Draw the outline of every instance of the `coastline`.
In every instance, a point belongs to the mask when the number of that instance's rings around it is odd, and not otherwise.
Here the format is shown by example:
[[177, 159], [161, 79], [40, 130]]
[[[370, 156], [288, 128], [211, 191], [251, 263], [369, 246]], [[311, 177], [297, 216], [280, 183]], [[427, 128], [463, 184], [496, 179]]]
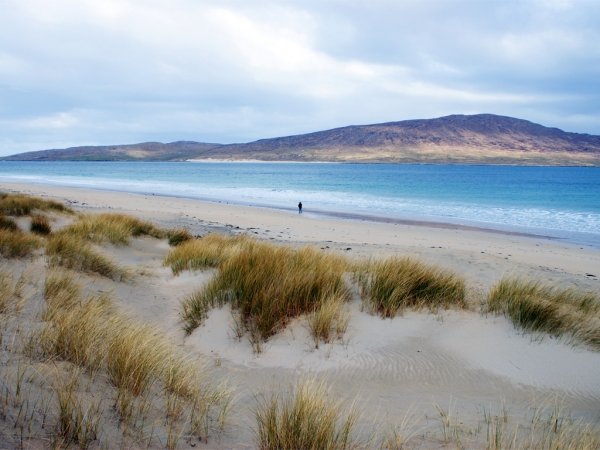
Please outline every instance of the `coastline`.
[[[344, 168], [338, 164], [298, 168], [301, 164], [287, 165], [280, 171], [266, 165], [255, 167], [251, 164], [223, 163], [198, 164], [182, 163], [172, 170], [161, 164], [140, 165], [116, 164], [82, 165], [75, 170], [70, 164], [51, 164], [47, 168], [34, 163], [3, 171], [1, 180], [11, 183], [53, 185], [196, 199], [216, 203], [227, 203], [293, 212], [298, 200], [302, 200], [308, 213], [343, 219], [427, 225], [433, 227], [461, 227], [552, 238], [558, 241], [600, 248], [600, 213], [594, 200], [600, 188], [593, 173], [528, 169], [515, 171], [518, 181], [510, 182], [511, 172], [498, 169], [472, 170], [465, 167], [424, 170], [413, 167], [404, 169], [392, 164], [379, 169], [373, 165], [363, 170]], [[550, 175], [554, 181], [551, 188], [536, 194], [536, 186]], [[456, 188], [448, 189], [445, 184], [459, 177]], [[590, 182], [591, 190], [581, 191]], [[331, 176], [321, 187], [319, 180], [326, 180]], [[151, 172], [150, 177], [139, 176]], [[75, 175], [79, 169], [82, 175]]]
[[349, 214], [305, 212], [301, 215], [289, 210], [208, 201], [189, 198], [59, 186], [50, 184], [33, 184], [1, 182], [0, 189], [42, 196], [68, 202], [77, 209], [97, 211], [114, 211], [132, 214], [171, 227], [186, 227], [194, 234], [205, 234], [209, 232], [246, 233], [263, 239], [295, 245], [313, 245], [325, 250], [340, 251], [358, 258], [366, 258], [393, 255], [414, 256], [461, 272], [483, 291], [505, 275], [518, 275], [544, 281], [559, 281], [600, 292], [600, 274], [593, 268], [600, 267], [600, 249], [536, 235], [475, 227], [422, 221], [388, 219]]
[[[428, 223], [379, 222], [197, 200], [186, 198], [46, 185], [1, 182], [0, 191], [18, 192], [64, 202], [77, 212], [92, 214], [108, 212], [128, 214], [168, 228], [185, 228], [199, 237], [209, 233], [242, 234], [278, 244], [296, 247], [307, 245], [358, 260], [391, 256], [410, 256], [452, 271], [465, 278], [467, 308], [434, 311], [410, 310], [386, 320], [365, 310], [355, 286], [347, 307], [349, 322], [344, 338], [314, 348], [305, 317], [294, 318], [285, 328], [267, 340], [258, 355], [248, 339], [235, 337], [231, 305], [211, 309], [202, 325], [187, 336], [181, 323], [181, 301], [211, 281], [216, 270], [185, 271], [177, 275], [162, 264], [170, 248], [166, 240], [138, 236], [127, 246], [104, 244], [95, 247], [130, 273], [128, 279], [116, 281], [88, 273], [78, 273], [77, 280], [89, 293], [110, 295], [118, 310], [167, 334], [184, 352], [204, 358], [218, 380], [225, 380], [235, 391], [235, 404], [225, 432], [207, 448], [252, 448], [253, 434], [248, 424], [259, 394], [284, 393], [291, 383], [311, 377], [328, 382], [334, 395], [348, 404], [359, 404], [363, 413], [358, 422], [359, 435], [366, 439], [405, 422], [407, 414], [414, 414], [414, 423], [408, 425], [410, 431], [428, 429], [427, 434], [416, 438], [428, 448], [434, 443], [441, 409], [470, 428], [486, 430], [481, 415], [482, 409], [505, 411], [517, 425], [526, 427], [531, 408], [549, 408], [555, 403], [566, 409], [571, 417], [597, 427], [600, 396], [600, 353], [588, 347], [537, 333], [522, 332], [504, 317], [488, 314], [481, 308], [491, 287], [505, 276], [533, 280], [563, 288], [570, 287], [600, 293], [600, 250], [535, 236], [504, 233], [473, 228], [436, 226]], [[49, 267], [45, 256], [4, 264], [12, 271], [15, 265], [30, 272], [29, 293], [39, 292]], [[36, 293], [32, 298], [43, 301], [42, 295]]]
[[[333, 210], [324, 210], [316, 208], [304, 209], [303, 213], [309, 215], [319, 217], [335, 219], [421, 226], [433, 228], [467, 230], [544, 239], [567, 242], [576, 245], [592, 246], [600, 249], [600, 236], [591, 235], [587, 233], [553, 230], [554, 236], [546, 230], [523, 227], [522, 228], [496, 223], [475, 222], [464, 219], [457, 219], [453, 221], [446, 221], [442, 219], [407, 216], [402, 217], [394, 216], [384, 216], [370, 213], [348, 212]], [[167, 194], [163, 192], [157, 193], [105, 187], [97, 187], [70, 185], [41, 181], [37, 180], [26, 183], [22, 180], [2, 180], [0, 184], [4, 183], [25, 186], [37, 185], [41, 186], [122, 193], [127, 193], [139, 195], [185, 199], [213, 204], [223, 204], [288, 212], [295, 212], [297, 208], [257, 202], [232, 201], [228, 199], [215, 198], [208, 196], [195, 196], [180, 194]], [[584, 237], [574, 236], [578, 234]]]
[[[202, 163], [213, 163], [217, 164], [224, 163], [244, 163], [279, 164], [351, 164], [355, 162], [351, 161], [328, 161], [316, 160], [312, 161], [298, 160], [272, 160], [250, 159], [219, 159], [207, 158], [205, 159], [187, 159], [183, 162]], [[172, 161], [175, 162], [180, 162], [178, 161]]]

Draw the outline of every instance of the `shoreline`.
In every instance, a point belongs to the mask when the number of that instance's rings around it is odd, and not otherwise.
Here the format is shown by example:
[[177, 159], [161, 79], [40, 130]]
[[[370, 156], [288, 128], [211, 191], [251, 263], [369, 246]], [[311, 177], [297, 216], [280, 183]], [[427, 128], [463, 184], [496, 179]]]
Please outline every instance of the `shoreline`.
[[[187, 159], [183, 161], [164, 161], [167, 162], [181, 162], [204, 163], [214, 163], [218, 164], [223, 163], [248, 163], [281, 164], [350, 164], [353, 162], [345, 161], [320, 161], [316, 160], [314, 161], [292, 160], [270, 160], [248, 159], [215, 159], [208, 158], [204, 159]], [[148, 161], [151, 162], [163, 162], [161, 161]]]
[[171, 228], [186, 227], [194, 234], [203, 235], [210, 232], [233, 233], [246, 233], [262, 239], [298, 246], [311, 245], [327, 251], [338, 251], [357, 258], [403, 255], [415, 257], [463, 273], [479, 291], [483, 292], [504, 276], [526, 277], [542, 281], [561, 282], [600, 293], [600, 249], [537, 235], [503, 232], [473, 227], [439, 224], [417, 221], [369, 221], [354, 217], [340, 217], [323, 214], [298, 213], [288, 210], [214, 202], [188, 198], [52, 185], [2, 182], [0, 188], [67, 201], [77, 209], [102, 212], [120, 212], [140, 217]]
[[318, 215], [327, 216], [344, 220], [353, 220], [394, 224], [398, 224], [414, 226], [421, 226], [425, 227], [455, 230], [474, 231], [499, 234], [511, 236], [517, 236], [553, 240], [561, 240], [562, 238], [547, 235], [507, 230], [496, 228], [438, 221], [433, 221], [403, 218], [388, 217], [364, 214], [337, 212], [327, 212], [319, 210], [311, 210], [310, 212]]
[[[174, 173], [161, 164], [151, 167], [103, 164], [95, 168], [83, 163], [83, 176], [76, 175], [68, 164], [38, 168], [36, 164], [16, 167], [3, 172], [0, 182], [52, 184], [85, 188], [199, 199], [204, 201], [262, 207], [279, 210], [295, 211], [299, 199], [304, 203], [306, 212], [338, 218], [425, 225], [433, 227], [465, 227], [503, 233], [537, 236], [600, 248], [600, 213], [593, 198], [598, 186], [592, 173], [577, 172], [519, 171], [518, 184], [510, 183], [511, 171], [496, 169], [444, 169], [440, 172], [421, 169], [367, 169], [342, 169], [340, 164], [299, 169], [290, 164], [285, 170], [271, 170], [267, 165], [251, 169], [221, 161], [208, 163], [201, 168], [196, 164], [184, 162]], [[554, 176], [559, 180], [543, 196], [530, 192], [537, 177]], [[440, 173], [443, 180], [460, 175], [464, 180], [451, 189], [435, 181]], [[579, 199], [582, 182], [591, 183], [592, 189]], [[322, 184], [309, 177], [326, 177], [334, 177]], [[568, 178], [576, 181], [567, 183], [568, 189], [561, 186]], [[372, 177], [382, 175], [381, 186]], [[150, 179], [142, 175], [147, 172], [153, 173]], [[512, 187], [505, 193], [507, 183]], [[285, 167], [286, 162], [275, 162]]]
[[[477, 224], [471, 221], [458, 219], [454, 222], [424, 218], [385, 216], [367, 213], [352, 213], [340, 211], [328, 211], [312, 208], [308, 209], [304, 208], [303, 214], [317, 217], [366, 222], [396, 224], [427, 227], [437, 229], [475, 231], [512, 236], [518, 236], [549, 240], [600, 249], [600, 238], [593, 235], [589, 237], [589, 233], [571, 232], [556, 230], [548, 230], [564, 236], [551, 235], [543, 230], [536, 231], [520, 230], [516, 227], [502, 224], [486, 223]], [[34, 185], [70, 189], [120, 193], [147, 196], [162, 197], [189, 200], [214, 204], [221, 204], [295, 213], [295, 208], [260, 203], [236, 202], [225, 199], [150, 192], [60, 184], [35, 180], [27, 184], [22, 181], [0, 181], [0, 187], [4, 183], [11, 185], [26, 186]], [[577, 234], [585, 235], [578, 238]], [[569, 237], [563, 234], [573, 234]]]

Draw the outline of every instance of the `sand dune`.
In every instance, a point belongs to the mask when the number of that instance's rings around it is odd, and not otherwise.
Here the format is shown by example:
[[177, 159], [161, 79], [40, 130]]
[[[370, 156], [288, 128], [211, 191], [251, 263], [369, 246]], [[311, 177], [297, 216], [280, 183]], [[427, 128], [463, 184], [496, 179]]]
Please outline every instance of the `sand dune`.
[[[167, 242], [150, 238], [135, 238], [129, 247], [102, 246], [102, 251], [126, 268], [131, 277], [124, 283], [87, 275], [81, 276], [90, 292], [110, 292], [120, 307], [144, 321], [158, 325], [190, 352], [206, 355], [214, 362], [216, 371], [235, 388], [236, 401], [229, 427], [214, 446], [222, 448], [252, 448], [251, 413], [257, 395], [286, 389], [294, 380], [311, 375], [330, 380], [334, 394], [359, 405], [362, 414], [359, 424], [365, 436], [374, 430], [400, 423], [411, 410], [417, 427], [430, 426], [438, 414], [435, 404], [453, 410], [467, 423], [479, 420], [483, 408], [506, 404], [514, 414], [524, 416], [531, 406], [557, 398], [573, 415], [597, 424], [600, 420], [600, 352], [563, 340], [520, 332], [505, 318], [479, 314], [478, 305], [491, 285], [508, 273], [600, 292], [600, 251], [536, 237], [519, 236], [483, 231], [331, 219], [262, 209], [201, 202], [193, 200], [43, 186], [5, 184], [0, 188], [65, 200], [78, 209], [89, 212], [109, 211], [124, 212], [153, 221], [162, 226], [187, 226], [194, 235], [210, 232], [241, 233], [296, 246], [306, 244], [358, 258], [392, 255], [412, 255], [463, 274], [467, 279], [470, 311], [410, 312], [385, 320], [364, 311], [357, 293], [349, 305], [350, 323], [343, 339], [315, 348], [304, 318], [295, 319], [285, 330], [269, 339], [257, 355], [247, 339], [236, 339], [229, 306], [212, 310], [204, 324], [186, 338], [179, 319], [180, 300], [207, 283], [216, 271], [188, 272], [175, 276], [161, 263], [169, 249]], [[425, 433], [419, 443], [436, 448], [439, 443], [430, 443]]]

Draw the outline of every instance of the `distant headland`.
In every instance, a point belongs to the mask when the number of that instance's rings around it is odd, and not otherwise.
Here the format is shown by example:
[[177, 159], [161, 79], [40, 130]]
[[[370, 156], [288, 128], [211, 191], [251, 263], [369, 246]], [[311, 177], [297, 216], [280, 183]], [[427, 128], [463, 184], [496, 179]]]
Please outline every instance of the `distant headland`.
[[226, 144], [180, 141], [168, 143], [150, 142], [123, 145], [87, 146], [36, 151], [13, 155], [0, 159], [15, 161], [184, 161], [188, 160], [271, 161], [377, 163], [486, 164], [600, 166], [600, 136], [567, 132], [521, 119], [490, 114], [453, 115], [432, 119], [409, 120], [368, 125], [354, 125], [300, 135], [263, 139], [248, 143]]

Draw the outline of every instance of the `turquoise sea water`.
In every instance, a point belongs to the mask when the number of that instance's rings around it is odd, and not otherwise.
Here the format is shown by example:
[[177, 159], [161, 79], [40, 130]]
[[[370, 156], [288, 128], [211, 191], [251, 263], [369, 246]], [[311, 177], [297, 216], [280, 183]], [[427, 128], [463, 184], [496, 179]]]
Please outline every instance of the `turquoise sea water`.
[[388, 219], [420, 220], [467, 225], [545, 235], [578, 243], [600, 246], [600, 168], [444, 165], [344, 164], [312, 163], [240, 163], [40, 162], [0, 162], [0, 181], [50, 184], [132, 192], [162, 194], [290, 210], [295, 211], [298, 201], [302, 201], [306, 214], [350, 214]]

